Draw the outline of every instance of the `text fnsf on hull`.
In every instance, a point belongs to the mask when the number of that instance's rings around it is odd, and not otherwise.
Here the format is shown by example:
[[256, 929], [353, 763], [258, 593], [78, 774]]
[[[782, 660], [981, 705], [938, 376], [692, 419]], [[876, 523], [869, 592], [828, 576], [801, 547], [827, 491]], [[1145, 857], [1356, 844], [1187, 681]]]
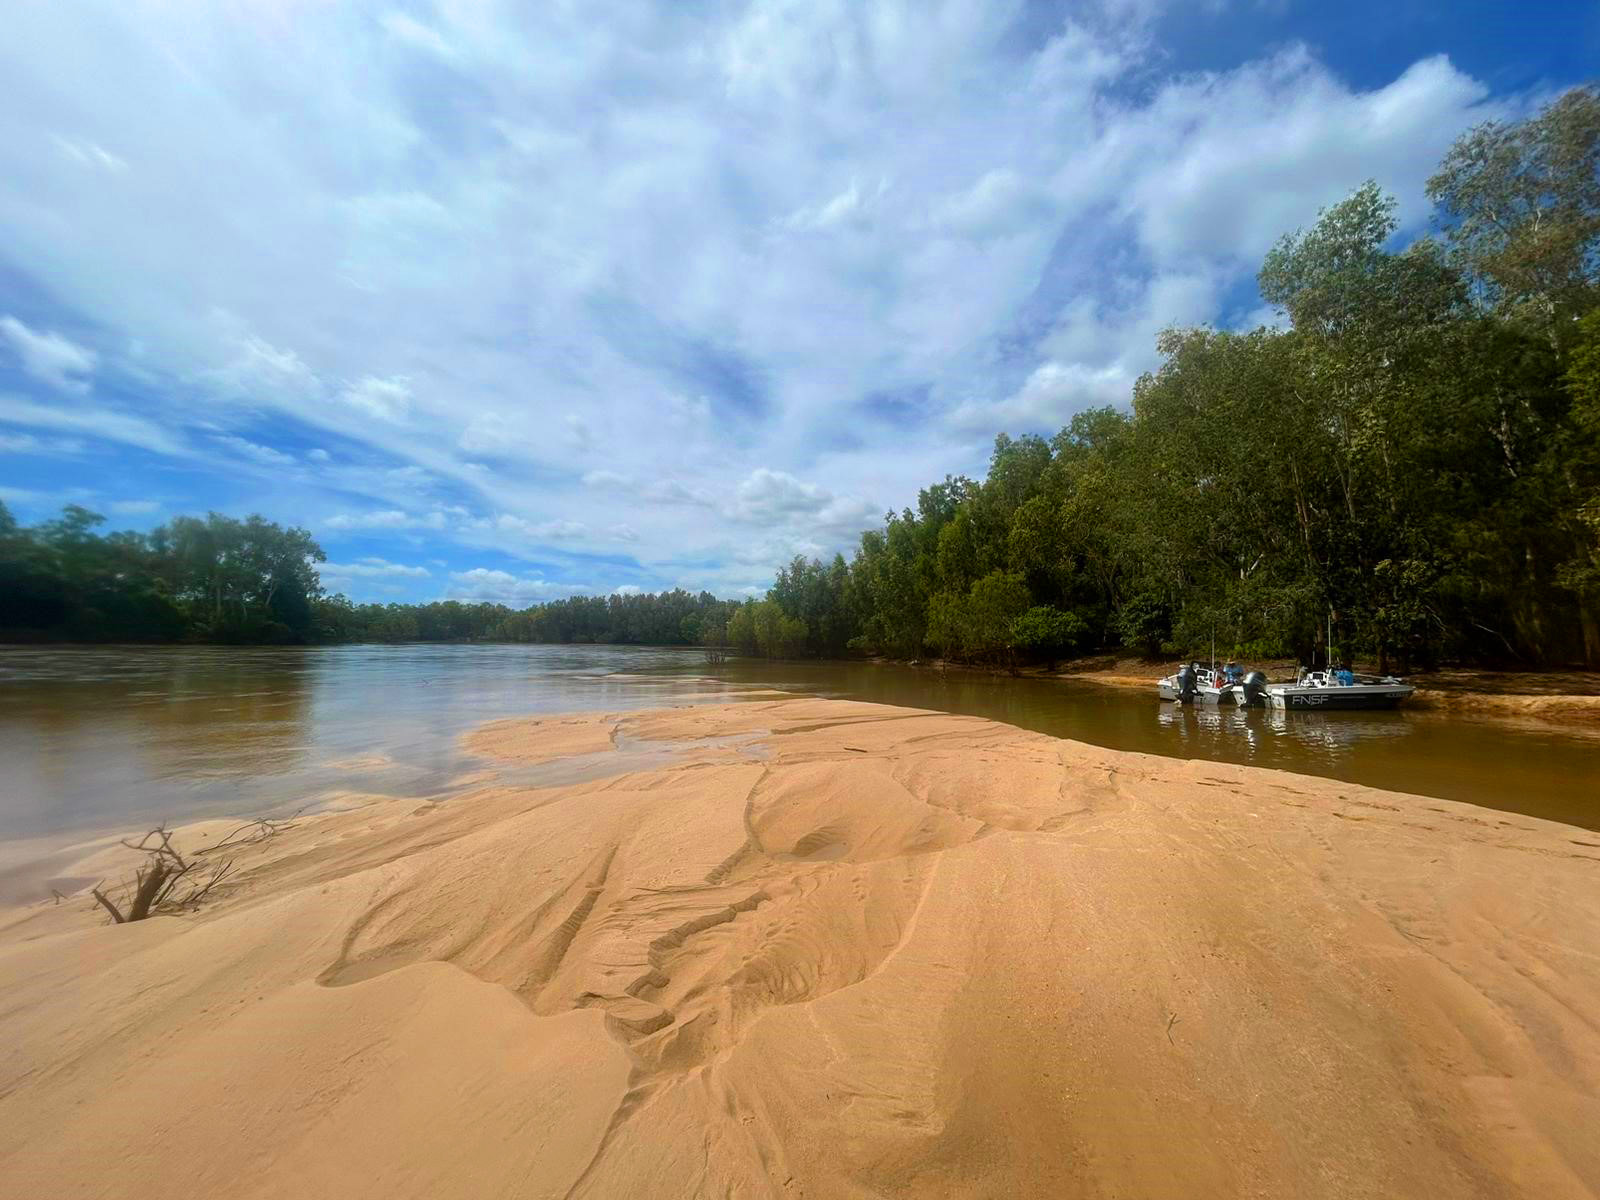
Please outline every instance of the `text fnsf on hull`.
[[1415, 688], [1394, 677], [1349, 677], [1349, 683], [1340, 679], [1333, 673], [1318, 671], [1303, 674], [1294, 684], [1270, 685], [1266, 690], [1266, 703], [1275, 708], [1302, 710], [1359, 709], [1383, 709], [1397, 706], [1414, 693]]

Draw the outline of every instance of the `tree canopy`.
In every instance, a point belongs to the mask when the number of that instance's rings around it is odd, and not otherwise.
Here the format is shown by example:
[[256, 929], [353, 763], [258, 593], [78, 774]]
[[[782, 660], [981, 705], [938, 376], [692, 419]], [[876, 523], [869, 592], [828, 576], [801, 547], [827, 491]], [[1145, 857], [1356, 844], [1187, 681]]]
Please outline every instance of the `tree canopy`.
[[323, 594], [315, 567], [324, 555], [306, 531], [251, 518], [178, 518], [146, 535], [97, 532], [101, 517], [78, 506], [27, 530], [0, 504], [0, 636], [156, 640], [503, 640], [718, 645], [772, 657], [936, 654], [1004, 665], [1111, 645], [1188, 655], [1212, 644], [1236, 657], [1366, 655], [1385, 665], [1456, 660], [1511, 664], [1600, 663], [1600, 92], [1579, 87], [1524, 122], [1483, 124], [1460, 138], [1428, 183], [1440, 235], [1397, 247], [1396, 202], [1370, 181], [1271, 248], [1259, 271], [1259, 292], [1287, 318], [1287, 328], [1166, 330], [1159, 338], [1160, 365], [1135, 383], [1129, 411], [1104, 406], [1079, 413], [1053, 437], [998, 435], [983, 480], [949, 475], [862, 536], [851, 559], [790, 561], [762, 599], [741, 603], [684, 591], [563, 599], [517, 612], [496, 604], [358, 605]]

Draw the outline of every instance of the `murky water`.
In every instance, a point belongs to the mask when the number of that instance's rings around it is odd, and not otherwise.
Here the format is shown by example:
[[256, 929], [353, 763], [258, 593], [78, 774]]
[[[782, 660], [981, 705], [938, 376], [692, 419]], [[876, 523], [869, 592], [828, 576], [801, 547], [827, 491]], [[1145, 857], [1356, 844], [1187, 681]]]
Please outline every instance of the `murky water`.
[[1275, 767], [1600, 826], [1600, 738], [1543, 726], [1450, 717], [1429, 712], [1295, 714], [1176, 708], [1141, 690], [862, 664], [777, 664], [740, 660], [708, 667], [699, 651], [618, 647], [447, 646], [355, 647], [297, 649], [157, 648], [0, 648], [0, 839], [137, 825], [146, 820], [283, 812], [353, 794], [424, 795], [440, 791], [481, 765], [458, 747], [462, 731], [502, 715], [736, 700], [770, 688], [973, 714], [1121, 749]]

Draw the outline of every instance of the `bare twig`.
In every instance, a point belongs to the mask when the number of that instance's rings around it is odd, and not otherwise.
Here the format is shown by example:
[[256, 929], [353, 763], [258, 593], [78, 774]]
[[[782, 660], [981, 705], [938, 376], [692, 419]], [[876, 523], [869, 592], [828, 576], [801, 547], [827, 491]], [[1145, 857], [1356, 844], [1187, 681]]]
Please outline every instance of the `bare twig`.
[[[180, 869], [186, 869], [187, 865], [184, 859], [171, 845], [171, 834], [163, 824], [148, 832], [136, 843], [123, 839], [120, 844], [130, 849], [148, 853], [159, 859], [169, 859]], [[151, 845], [151, 838], [159, 838], [159, 844]]]
[[99, 884], [90, 889], [93, 896], [110, 914], [114, 922], [118, 924], [126, 922], [124, 916], [114, 903], [99, 890]]
[[159, 908], [168, 898], [180, 880], [189, 874], [197, 864], [191, 863], [182, 868], [169, 872], [166, 882], [161, 888], [152, 905], [152, 909]]
[[196, 884], [182, 899], [176, 902], [176, 907], [185, 908], [196, 905], [232, 872], [234, 865], [233, 859], [218, 866], [204, 882]]
[[294, 827], [294, 820], [305, 810], [301, 808], [284, 820], [257, 818], [233, 830], [216, 844], [193, 852], [194, 857], [213, 853], [222, 848], [253, 844], [262, 841]]
[[218, 844], [193, 853], [187, 860], [172, 843], [172, 835], [163, 823], [137, 841], [122, 840], [120, 844], [147, 856], [131, 882], [124, 885], [118, 900], [114, 900], [97, 885], [91, 890], [96, 901], [109, 913], [116, 924], [143, 920], [159, 911], [176, 911], [195, 907], [231, 876], [235, 867], [235, 859], [203, 864], [198, 856], [230, 845], [235, 847], [257, 843], [291, 827], [290, 821], [259, 818], [232, 831]]
[[1179, 1021], [1179, 1017], [1175, 1013], [1169, 1015], [1169, 1020], [1166, 1027], [1166, 1035], [1170, 1044], [1174, 1044], [1171, 1032], [1173, 1026]]

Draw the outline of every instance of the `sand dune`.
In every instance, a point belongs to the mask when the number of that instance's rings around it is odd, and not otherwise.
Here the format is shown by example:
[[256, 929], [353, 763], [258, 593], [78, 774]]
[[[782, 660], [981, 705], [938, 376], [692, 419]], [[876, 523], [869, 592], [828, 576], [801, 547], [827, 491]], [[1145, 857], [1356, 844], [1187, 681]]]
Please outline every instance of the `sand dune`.
[[[1562, 1197], [1600, 1194], [1600, 837], [1554, 823], [1273, 772], [1116, 753], [972, 719], [837, 701], [789, 701], [495, 724], [472, 739], [507, 774], [437, 803], [385, 801], [318, 816], [242, 854], [234, 885], [202, 913], [113, 928], [81, 901], [0, 911], [0, 1196], [685, 1197], [697, 1196]], [[574, 755], [599, 777], [548, 785]], [[74, 874], [109, 873], [120, 851], [101, 851]], [[181, 834], [197, 846], [227, 829], [212, 821]]]

